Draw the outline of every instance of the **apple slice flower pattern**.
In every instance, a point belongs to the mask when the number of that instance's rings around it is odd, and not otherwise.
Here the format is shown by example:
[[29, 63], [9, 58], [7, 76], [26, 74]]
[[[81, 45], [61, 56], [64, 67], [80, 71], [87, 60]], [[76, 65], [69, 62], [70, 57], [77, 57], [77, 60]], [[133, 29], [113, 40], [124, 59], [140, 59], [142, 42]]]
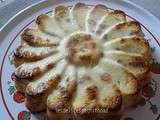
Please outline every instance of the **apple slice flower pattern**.
[[[157, 84], [156, 79], [152, 78], [149, 83], [144, 86], [142, 92], [142, 97], [141, 101], [139, 105], [142, 107], [146, 105], [147, 104], [151, 105], [150, 106], [149, 110], [154, 114], [157, 114], [158, 113], [158, 109], [157, 105], [152, 102], [151, 98], [155, 97], [157, 90]], [[9, 95], [13, 96], [13, 99], [16, 103], [20, 104], [24, 104], [24, 102], [25, 98], [23, 94], [17, 91], [14, 86], [14, 77], [12, 75], [12, 78], [11, 78], [13, 81], [8, 81], [9, 88], [8, 89]], [[17, 119], [20, 120], [30, 120], [31, 118], [31, 113], [25, 110], [21, 111], [17, 114]], [[153, 58], [152, 62], [151, 71], [151, 72], [156, 74], [160, 74], [160, 64], [157, 60]], [[130, 117], [126, 117], [122, 120], [137, 120], [134, 118]], [[156, 49], [154, 48], [153, 47], [152, 52], [155, 52]], [[9, 57], [9, 59], [11, 62], [12, 65], [12, 61]], [[12, 57], [12, 54], [11, 55]]]
[[[144, 106], [147, 104], [151, 105], [150, 106], [149, 109], [153, 114], [157, 114], [158, 113], [158, 109], [157, 105], [152, 102], [151, 98], [155, 96], [157, 91], [157, 84], [156, 79], [150, 78], [151, 79], [147, 81], [149, 82], [145, 85], [144, 86], [142, 90], [142, 97], [140, 101], [139, 106], [143, 107]], [[15, 76], [11, 76], [11, 82], [10, 80], [7, 82], [9, 86], [8, 91], [10, 93], [8, 94], [13, 96], [13, 100], [17, 103], [19, 104], [24, 102], [25, 99], [24, 94], [21, 93], [15, 89], [14, 82], [13, 82], [15, 78], [13, 77]], [[160, 63], [157, 62], [155, 58], [152, 58], [151, 71], [152, 73], [156, 74], [160, 74]], [[25, 111], [20, 111], [17, 116], [17, 119], [20, 120], [30, 120], [31, 118], [31, 113], [27, 111], [23, 110]], [[126, 117], [122, 120], [135, 120], [134, 118], [130, 117]], [[155, 52], [155, 48], [152, 48], [152, 53]], [[12, 60], [11, 63], [12, 65]]]

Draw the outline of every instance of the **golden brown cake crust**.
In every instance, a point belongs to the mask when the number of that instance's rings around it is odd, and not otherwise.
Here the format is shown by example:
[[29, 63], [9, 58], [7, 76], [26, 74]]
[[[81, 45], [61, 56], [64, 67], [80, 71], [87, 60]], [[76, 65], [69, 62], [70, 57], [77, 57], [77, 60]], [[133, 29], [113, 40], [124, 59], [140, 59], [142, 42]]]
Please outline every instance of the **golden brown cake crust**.
[[150, 66], [151, 52], [149, 44], [144, 37], [143, 31], [141, 29], [141, 25], [136, 21], [131, 21], [127, 20], [125, 13], [119, 10], [110, 10], [104, 5], [99, 4], [91, 6], [89, 6], [84, 3], [78, 3], [70, 7], [64, 5], [60, 5], [55, 8], [52, 15], [43, 14], [38, 16], [36, 20], [36, 27], [24, 30], [21, 36], [21, 45], [15, 50], [13, 58], [16, 69], [12, 75], [15, 82], [16, 89], [26, 95], [25, 102], [28, 109], [32, 112], [38, 112], [46, 110], [47, 112], [46, 118], [49, 120], [63, 120], [72, 119], [83, 120], [90, 119], [95, 120], [99, 119], [114, 120], [119, 120], [125, 111], [129, 108], [137, 104], [141, 96], [140, 94], [142, 87], [145, 83], [144, 79], [146, 78], [150, 70]]

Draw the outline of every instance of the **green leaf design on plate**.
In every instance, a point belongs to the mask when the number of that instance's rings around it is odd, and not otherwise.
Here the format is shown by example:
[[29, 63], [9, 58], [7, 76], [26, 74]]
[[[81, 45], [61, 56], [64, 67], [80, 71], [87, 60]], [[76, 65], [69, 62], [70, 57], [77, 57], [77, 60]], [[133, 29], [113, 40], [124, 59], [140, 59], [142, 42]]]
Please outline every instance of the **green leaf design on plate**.
[[158, 113], [158, 109], [156, 105], [151, 105], [150, 109], [150, 111], [151, 109], [153, 114], [157, 114]]
[[149, 91], [150, 97], [154, 97], [155, 96], [155, 92], [152, 87], [149, 87]]
[[24, 112], [24, 120], [30, 120], [31, 116], [29, 112]]
[[12, 95], [14, 93], [15, 89], [15, 87], [14, 86], [10, 86], [8, 90], [10, 95]]

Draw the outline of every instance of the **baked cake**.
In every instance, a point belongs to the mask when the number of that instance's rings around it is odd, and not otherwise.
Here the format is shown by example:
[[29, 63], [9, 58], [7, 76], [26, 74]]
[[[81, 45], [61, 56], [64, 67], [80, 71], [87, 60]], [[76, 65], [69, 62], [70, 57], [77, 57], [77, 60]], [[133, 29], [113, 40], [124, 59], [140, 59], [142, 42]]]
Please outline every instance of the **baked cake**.
[[14, 62], [16, 69], [12, 76], [15, 80], [15, 85], [17, 90], [25, 94], [26, 98], [25, 102], [28, 109], [32, 112], [38, 112], [47, 110], [47, 117], [49, 120], [72, 119], [82, 120], [91, 119], [91, 120], [103, 118], [107, 120], [119, 120], [125, 110], [137, 104], [140, 97], [140, 92], [150, 67], [150, 48], [148, 43], [145, 39], [140, 24], [136, 21], [128, 21], [124, 12], [119, 10], [109, 10], [106, 6], [99, 4], [93, 6], [89, 6], [83, 3], [78, 3], [71, 7], [62, 5], [57, 6], [53, 11], [52, 15], [43, 14], [37, 17], [35, 27], [26, 29], [21, 36], [21, 45], [15, 50], [14, 57]]

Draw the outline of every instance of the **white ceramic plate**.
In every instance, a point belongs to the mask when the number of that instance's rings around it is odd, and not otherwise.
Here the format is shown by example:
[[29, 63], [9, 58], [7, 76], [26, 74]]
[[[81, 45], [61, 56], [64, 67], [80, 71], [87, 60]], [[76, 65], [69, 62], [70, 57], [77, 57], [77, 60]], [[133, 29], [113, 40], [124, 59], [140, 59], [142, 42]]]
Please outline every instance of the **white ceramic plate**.
[[[14, 17], [1, 29], [0, 34], [0, 59], [1, 67], [0, 76], [0, 80], [1, 96], [0, 103], [2, 110], [0, 113], [0, 119], [10, 120], [8, 119], [23, 120], [31, 120], [44, 119], [44, 113], [40, 114], [31, 114], [27, 109], [24, 104], [24, 96], [20, 93], [15, 90], [14, 83], [11, 78], [11, 75], [15, 68], [10, 60], [10, 56], [12, 55], [13, 51], [20, 43], [20, 36], [22, 32], [26, 27], [31, 26], [35, 24], [35, 18], [39, 15], [43, 13], [49, 14], [54, 7], [59, 4], [63, 4], [72, 5], [79, 1], [76, 0], [46, 0], [36, 4], [24, 10], [19, 13]], [[160, 24], [160, 21], [151, 14], [142, 8], [132, 3], [121, 0], [109, 0], [111, 1], [103, 0], [86, 0], [82, 2], [84, 2], [89, 5], [93, 5], [99, 3], [104, 4], [111, 9], [119, 9], [123, 11], [127, 14], [129, 19], [135, 20], [139, 21], [144, 32], [147, 40], [149, 41], [151, 47], [153, 48], [152, 55], [154, 59], [152, 64], [151, 71], [151, 84], [144, 87], [142, 94], [143, 98], [140, 104], [135, 108], [127, 111], [121, 120], [160, 120], [160, 39], [159, 41], [160, 36], [160, 32], [159, 28]]]

